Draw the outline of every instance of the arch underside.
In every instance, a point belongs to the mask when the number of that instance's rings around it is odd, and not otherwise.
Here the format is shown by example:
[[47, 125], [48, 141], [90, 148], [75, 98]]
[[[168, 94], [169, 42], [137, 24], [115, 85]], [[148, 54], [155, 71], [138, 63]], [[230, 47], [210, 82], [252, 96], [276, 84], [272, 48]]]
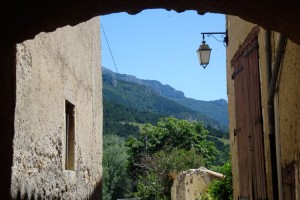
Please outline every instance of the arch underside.
[[0, 37], [3, 42], [7, 41], [15, 43], [30, 39], [40, 32], [49, 32], [53, 31], [57, 28], [69, 25], [75, 25], [96, 16], [122, 12], [126, 12], [130, 14], [136, 14], [146, 9], [162, 8], [168, 10], [174, 10], [178, 12], [182, 12], [186, 10], [194, 10], [201, 14], [208, 12], [215, 13], [220, 13], [237, 16], [247, 21], [257, 24], [266, 29], [283, 33], [290, 39], [300, 45], [300, 22], [299, 24], [300, 14], [299, 10], [300, 4], [296, 1], [271, 1], [267, 0], [263, 1], [253, 0], [188, 0], [190, 1], [182, 0], [72, 0], [74, 1], [66, 0], [63, 1], [53, 0], [37, 1], [24, 1], [16, 3], [6, 2], [7, 6], [2, 7], [3, 11], [1, 12], [2, 24], [0, 32]]

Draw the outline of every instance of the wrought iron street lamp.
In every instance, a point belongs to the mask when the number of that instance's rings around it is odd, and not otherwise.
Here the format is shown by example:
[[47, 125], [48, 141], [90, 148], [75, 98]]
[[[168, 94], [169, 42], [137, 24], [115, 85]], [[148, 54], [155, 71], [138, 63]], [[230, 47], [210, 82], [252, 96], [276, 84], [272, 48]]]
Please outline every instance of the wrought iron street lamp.
[[[227, 29], [226, 32], [209, 32], [201, 33], [203, 38], [203, 39], [202, 43], [197, 51], [196, 51], [198, 56], [200, 65], [205, 69], [209, 63], [211, 51], [212, 49], [206, 43], [205, 39], [205, 35], [209, 36], [208, 37], [212, 36], [213, 37], [218, 41], [223, 42], [225, 47], [229, 46], [228, 45], [228, 38]], [[215, 37], [213, 36], [216, 34], [221, 35], [221, 36], [223, 39], [223, 41], [219, 40]]]

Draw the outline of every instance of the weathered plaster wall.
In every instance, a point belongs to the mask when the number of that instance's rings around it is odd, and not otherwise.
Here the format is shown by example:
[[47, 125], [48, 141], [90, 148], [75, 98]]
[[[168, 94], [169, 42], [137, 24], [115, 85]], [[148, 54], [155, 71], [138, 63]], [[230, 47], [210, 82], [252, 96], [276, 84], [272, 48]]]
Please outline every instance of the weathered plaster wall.
[[279, 118], [280, 126], [279, 130], [281, 139], [281, 151], [282, 159], [281, 161], [282, 165], [288, 164], [295, 159], [297, 159], [297, 157], [300, 152], [300, 137], [299, 133], [300, 129], [300, 110], [299, 112], [300, 104], [299, 100], [300, 98], [300, 89], [299, 85], [300, 81], [300, 50], [299, 46], [289, 41], [287, 44], [286, 50], [282, 64], [282, 68], [280, 76], [280, 81], [278, 85]]
[[[33, 40], [29, 40], [17, 45], [17, 65], [16, 69], [17, 81], [15, 120], [15, 134], [13, 147], [14, 151], [11, 190], [12, 196], [21, 195], [51, 199], [59, 198], [64, 199], [82, 199], [91, 196], [101, 198], [102, 154], [102, 82], [100, 64], [100, 37], [99, 18], [97, 17], [73, 27], [68, 26], [51, 33], [40, 33]], [[65, 99], [75, 105], [75, 171], [65, 170], [66, 139]]]
[[[282, 62], [281, 71], [279, 77], [277, 97], [278, 99], [278, 128], [280, 140], [279, 142], [280, 146], [280, 161], [281, 167], [285, 167], [295, 161], [295, 166], [297, 173], [295, 174], [296, 186], [296, 191], [298, 195], [297, 199], [299, 199], [299, 185], [300, 179], [299, 175], [300, 159], [300, 96], [300, 53], [300, 47], [294, 43], [288, 40], [286, 48]], [[273, 42], [276, 44], [276, 37]]]
[[221, 178], [223, 177], [223, 175], [215, 172], [209, 171], [205, 168], [200, 168], [198, 169], [193, 169], [186, 171], [184, 171], [177, 175], [173, 183], [171, 190], [171, 199], [174, 200], [193, 200], [200, 196], [203, 192], [204, 193], [208, 186], [214, 179]]

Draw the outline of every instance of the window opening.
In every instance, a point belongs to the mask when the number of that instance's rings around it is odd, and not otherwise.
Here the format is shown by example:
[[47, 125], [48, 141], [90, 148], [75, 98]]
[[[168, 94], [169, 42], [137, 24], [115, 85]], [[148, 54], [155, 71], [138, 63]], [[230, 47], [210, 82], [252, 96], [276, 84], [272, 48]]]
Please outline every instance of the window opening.
[[65, 109], [66, 127], [66, 146], [65, 153], [66, 151], [65, 158], [65, 169], [68, 170], [74, 170], [75, 168], [75, 106], [68, 101], [66, 99], [65, 105]]

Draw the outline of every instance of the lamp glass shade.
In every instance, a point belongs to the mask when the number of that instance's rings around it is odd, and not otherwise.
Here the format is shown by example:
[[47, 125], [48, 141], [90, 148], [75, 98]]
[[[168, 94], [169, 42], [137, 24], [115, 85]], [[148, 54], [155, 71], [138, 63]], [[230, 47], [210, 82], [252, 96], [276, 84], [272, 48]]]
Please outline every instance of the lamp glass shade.
[[209, 62], [211, 51], [210, 47], [203, 41], [198, 50], [197, 49], [197, 53], [199, 60], [200, 65], [204, 66], [203, 67], [203, 68], [207, 68], [206, 67], [209, 63]]

